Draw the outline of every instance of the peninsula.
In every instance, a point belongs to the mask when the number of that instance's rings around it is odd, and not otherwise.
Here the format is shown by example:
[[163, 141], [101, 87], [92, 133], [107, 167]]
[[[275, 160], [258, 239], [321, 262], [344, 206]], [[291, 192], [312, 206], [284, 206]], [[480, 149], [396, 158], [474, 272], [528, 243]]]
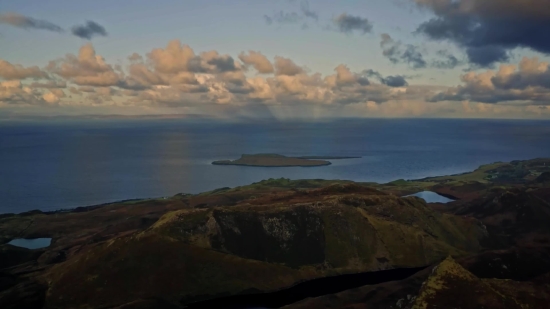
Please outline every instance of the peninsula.
[[221, 160], [212, 162], [213, 165], [237, 165], [242, 166], [265, 167], [293, 167], [297, 166], [304, 167], [325, 166], [331, 164], [330, 160], [359, 158], [361, 157], [350, 157], [328, 156], [312, 156], [292, 157], [276, 154], [243, 154], [238, 160]]

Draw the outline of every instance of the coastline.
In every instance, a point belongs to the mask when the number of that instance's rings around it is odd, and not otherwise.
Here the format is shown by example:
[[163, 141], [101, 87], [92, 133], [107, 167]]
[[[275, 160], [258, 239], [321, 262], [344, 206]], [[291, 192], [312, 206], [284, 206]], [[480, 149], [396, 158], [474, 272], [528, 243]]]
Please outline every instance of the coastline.
[[[358, 184], [367, 184], [376, 188], [383, 187], [393, 187], [399, 190], [407, 190], [406, 193], [409, 194], [409, 188], [418, 188], [419, 184], [443, 181], [447, 179], [470, 175], [477, 172], [484, 173], [484, 170], [495, 165], [502, 165], [529, 161], [544, 160], [546, 159], [541, 157], [528, 160], [513, 160], [509, 162], [496, 161], [491, 163], [483, 164], [472, 170], [466, 172], [447, 175], [434, 176], [417, 179], [397, 179], [386, 183], [368, 182], [361, 182], [349, 181]], [[162, 200], [192, 196], [195, 196], [219, 190], [219, 188], [194, 194], [188, 193], [178, 193], [172, 196], [164, 196], [145, 198], [131, 198], [84, 206], [78, 206], [71, 208], [65, 208], [54, 210], [43, 211], [39, 209], [35, 209], [17, 213], [0, 213], [0, 219], [15, 216], [28, 216], [39, 213], [47, 215], [51, 215], [63, 213], [71, 213], [86, 212], [110, 205], [128, 203], [135, 203], [154, 200]], [[247, 165], [235, 163], [233, 164], [217, 164], [215, 160], [212, 165], [231, 165], [257, 167], [267, 167], [271, 168], [278, 167], [316, 167], [315, 165], [311, 166], [269, 166]], [[446, 192], [436, 192], [439, 194], [448, 198], [455, 199], [459, 198]], [[322, 179], [323, 181], [330, 182], [343, 181], [340, 179]], [[300, 179], [288, 180], [292, 182], [298, 182], [312, 180], [310, 179]], [[250, 186], [256, 183], [230, 188], [231, 189]], [[393, 182], [404, 182], [401, 184], [392, 184]], [[333, 164], [329, 162], [325, 166]], [[256, 182], [260, 183], [267, 180]]]

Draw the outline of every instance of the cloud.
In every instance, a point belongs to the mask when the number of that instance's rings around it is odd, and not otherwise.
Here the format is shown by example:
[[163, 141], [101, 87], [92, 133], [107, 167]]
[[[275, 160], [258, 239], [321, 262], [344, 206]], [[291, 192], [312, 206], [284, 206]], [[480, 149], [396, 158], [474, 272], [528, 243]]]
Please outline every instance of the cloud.
[[318, 13], [310, 9], [309, 2], [307, 1], [302, 1], [301, 4], [301, 11], [305, 17], [313, 19], [317, 22], [319, 18]]
[[383, 50], [383, 55], [389, 59], [393, 63], [406, 63], [414, 69], [418, 69], [427, 67], [427, 63], [424, 59], [422, 53], [419, 51], [419, 47], [409, 44], [404, 45], [399, 41], [395, 41], [389, 34], [385, 33], [381, 35], [381, 41], [380, 45]]
[[64, 30], [59, 26], [50, 22], [44, 20], [40, 20], [25, 16], [15, 13], [6, 13], [0, 15], [0, 24], [7, 24], [16, 27], [26, 29], [31, 29], [44, 30], [56, 32], [63, 32]]
[[260, 73], [265, 74], [269, 74], [274, 72], [274, 68], [272, 64], [264, 55], [259, 52], [249, 51], [247, 56], [244, 52], [239, 55], [239, 59], [246, 65], [251, 65]]
[[48, 78], [47, 74], [36, 66], [28, 67], [26, 68], [20, 65], [14, 65], [4, 60], [0, 59], [0, 77], [1, 77], [7, 80], [20, 80], [28, 78]]
[[301, 21], [302, 20], [302, 16], [295, 12], [288, 12], [280, 11], [270, 16], [264, 15], [264, 19], [265, 18], [267, 23], [270, 24], [274, 23], [281, 24], [288, 24], [297, 23]]
[[83, 25], [77, 25], [73, 26], [71, 30], [72, 34], [81, 38], [90, 40], [91, 39], [96, 36], [108, 36], [107, 32], [105, 28], [99, 24], [93, 21], [88, 21]]
[[397, 75], [395, 76], [388, 76], [381, 82], [384, 84], [391, 87], [403, 87], [408, 85], [408, 84], [404, 76]]
[[187, 67], [188, 72], [201, 73], [212, 73], [210, 74], [228, 72], [240, 70], [240, 65], [236, 63], [232, 57], [228, 55], [221, 55], [216, 51], [210, 51], [208, 52], [204, 52], [199, 55], [192, 58], [188, 60]]
[[370, 33], [372, 31], [373, 27], [372, 23], [368, 19], [357, 16], [349, 15], [347, 13], [343, 13], [335, 18], [334, 18], [333, 22], [339, 31], [345, 33], [352, 33], [354, 30], [362, 34]]
[[267, 15], [263, 15], [264, 21], [265, 19], [266, 24], [271, 25], [273, 24], [273, 18], [271, 18], [271, 17]]
[[549, 64], [545, 62], [541, 62], [536, 58], [523, 58], [519, 64], [519, 66], [506, 64], [501, 65], [498, 71], [489, 70], [478, 74], [474, 72], [470, 72], [462, 76], [461, 80], [464, 84], [439, 93], [432, 97], [430, 100], [435, 102], [448, 100], [449, 101], [469, 101], [487, 103], [496, 103], [517, 101], [532, 105], [546, 105], [550, 104], [550, 68]]
[[50, 91], [45, 93], [42, 95], [42, 99], [46, 102], [50, 104], [55, 104], [60, 102], [60, 99], [66, 97], [65, 93], [60, 89], [50, 89]]
[[179, 40], [173, 40], [168, 43], [165, 49], [159, 48], [155, 48], [147, 55], [154, 65], [155, 70], [161, 73], [177, 73], [183, 71], [188, 71], [188, 62], [195, 57], [194, 51], [187, 45], [182, 45]]
[[67, 83], [65, 81], [61, 81], [49, 80], [45, 82], [35, 82], [30, 85], [31, 88], [45, 88], [49, 89], [56, 88], [65, 88], [67, 87]]
[[82, 86], [84, 87], [79, 87], [78, 90], [80, 92], [92, 93], [95, 92], [95, 88], [94, 87], [86, 86]]
[[275, 59], [275, 75], [285, 75], [292, 76], [300, 74], [304, 72], [303, 68], [297, 65], [290, 59], [278, 56], [276, 56]]
[[503, 62], [509, 60], [509, 56], [507, 52], [504, 48], [497, 46], [492, 46], [470, 47], [466, 48], [466, 53], [470, 61], [471, 62], [481, 67], [488, 67], [492, 66], [496, 62]]
[[444, 50], [437, 51], [437, 55], [444, 59], [437, 59], [433, 61], [431, 65], [436, 68], [443, 69], [453, 69], [458, 66], [462, 64], [462, 61], [461, 61], [455, 56]]
[[308, 20], [313, 20], [317, 22], [319, 18], [319, 16], [317, 12], [310, 8], [309, 2], [306, 0], [300, 1], [300, 10], [287, 12], [282, 10], [278, 11], [271, 15], [263, 15], [264, 20], [268, 25], [277, 24], [281, 25], [286, 24], [293, 24], [302, 23], [301, 29], [306, 29], [309, 27], [307, 23]]
[[408, 85], [408, 83], [406, 80], [405, 76], [398, 75], [392, 76], [383, 77], [379, 72], [372, 70], [367, 70], [363, 72], [365, 73], [364, 74], [370, 77], [374, 77], [378, 79], [381, 83], [390, 87], [403, 87]]
[[21, 82], [17, 80], [10, 80], [8, 81], [0, 82], [0, 103], [7, 105], [38, 105], [46, 103], [42, 97], [42, 93], [36, 91], [29, 87], [23, 86]]
[[417, 32], [422, 33], [434, 40], [445, 40], [453, 42], [464, 49], [471, 63], [483, 67], [489, 67], [496, 63], [508, 60], [510, 50], [521, 47], [528, 48], [546, 54], [550, 54], [550, 6], [547, 0], [413, 0], [419, 6], [433, 12], [436, 16], [418, 27]]
[[340, 64], [333, 70], [337, 73], [334, 75], [326, 76], [325, 81], [329, 87], [335, 88], [339, 88], [341, 89], [346, 86], [352, 86], [356, 85], [365, 86], [370, 85], [370, 81], [365, 77], [359, 74], [351, 72], [348, 66]]
[[[4, 14], [0, 14], [0, 24], [5, 24], [24, 29], [32, 29], [52, 31], [60, 33], [66, 31], [61, 27], [48, 21], [36, 19], [15, 13], [6, 13]], [[71, 33], [76, 36], [89, 40], [96, 36], [107, 36], [108, 34], [105, 28], [101, 25], [93, 21], [88, 21], [83, 25], [76, 25], [71, 28]]]
[[113, 86], [118, 84], [121, 79], [121, 76], [115, 72], [112, 66], [106, 63], [102, 56], [96, 55], [94, 48], [91, 44], [86, 44], [80, 48], [78, 56], [68, 54], [65, 58], [54, 61], [50, 61], [47, 67], [48, 71], [66, 80], [81, 86]]

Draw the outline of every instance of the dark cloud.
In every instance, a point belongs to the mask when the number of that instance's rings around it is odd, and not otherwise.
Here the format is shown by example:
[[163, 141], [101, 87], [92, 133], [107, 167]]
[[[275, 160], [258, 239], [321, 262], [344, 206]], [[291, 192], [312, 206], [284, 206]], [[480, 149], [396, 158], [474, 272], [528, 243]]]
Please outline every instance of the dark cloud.
[[462, 62], [455, 56], [451, 54], [444, 50], [437, 51], [437, 55], [443, 59], [437, 59], [433, 61], [431, 65], [434, 67], [441, 69], [452, 69], [462, 64]]
[[196, 56], [192, 58], [188, 61], [187, 65], [189, 72], [200, 73], [219, 73], [237, 71], [238, 69], [234, 60], [231, 56], [217, 54], [217, 52], [213, 52], [213, 55], [208, 55], [208, 53], [201, 54], [200, 56]]
[[125, 80], [121, 80], [117, 82], [116, 86], [122, 89], [138, 91], [145, 90], [150, 88], [150, 86], [144, 84], [132, 79], [127, 79]]
[[349, 15], [347, 13], [343, 13], [333, 20], [333, 21], [339, 31], [345, 33], [352, 33], [353, 31], [357, 31], [363, 34], [369, 33], [372, 31], [373, 27], [372, 23], [368, 19], [357, 16]]
[[237, 85], [229, 83], [226, 86], [227, 91], [234, 94], [249, 94], [253, 92], [254, 90], [253, 88], [244, 86], [242, 85]]
[[405, 49], [401, 57], [402, 58], [404, 62], [408, 63], [412, 68], [416, 69], [421, 68], [425, 68], [427, 65], [426, 61], [423, 59], [423, 55], [420, 52], [418, 47], [413, 45], [408, 44]]
[[380, 73], [371, 69], [372, 70], [368, 70], [364, 71], [364, 74], [370, 77], [373, 77], [377, 79], [383, 84], [390, 87], [403, 87], [408, 85], [408, 83], [406, 80], [405, 76], [398, 75], [392, 76], [383, 77]]
[[385, 78], [383, 83], [388, 86], [393, 87], [403, 87], [408, 85], [408, 84], [406, 80], [403, 76], [397, 75], [395, 76], [388, 76]]
[[383, 76], [377, 71], [375, 71], [371, 69], [363, 71], [364, 74], [370, 77], [374, 77], [380, 80], [384, 79], [383, 78]]
[[418, 26], [417, 32], [422, 33], [434, 40], [447, 40], [455, 43], [465, 49], [471, 63], [478, 66], [489, 67], [498, 62], [508, 60], [508, 51], [519, 47], [530, 48], [541, 53], [550, 54], [550, 3], [546, 0], [414, 0], [419, 6], [427, 8], [435, 13], [436, 17]]
[[237, 69], [235, 62], [233, 58], [229, 56], [225, 57], [217, 57], [210, 60], [207, 63], [216, 67], [218, 72], [225, 72], [236, 71]]
[[107, 36], [107, 32], [105, 28], [99, 24], [93, 21], [87, 21], [86, 24], [82, 25], [77, 25], [72, 27], [71, 31], [74, 35], [84, 39], [88, 39], [89, 40], [96, 36]]
[[263, 15], [263, 17], [266, 23], [269, 25], [273, 24], [273, 20], [270, 16], [266, 15]]
[[470, 61], [474, 64], [483, 67], [490, 67], [496, 62], [503, 62], [509, 60], [508, 52], [503, 48], [499, 46], [481, 46], [479, 47], [467, 47], [466, 53]]
[[63, 32], [64, 30], [59, 26], [50, 22], [44, 20], [40, 20], [25, 16], [15, 13], [8, 13], [0, 15], [0, 23], [9, 25], [20, 28], [27, 29], [31, 29], [46, 30], [56, 32]]
[[423, 56], [419, 50], [419, 47], [409, 44], [403, 44], [399, 41], [393, 40], [389, 34], [385, 33], [381, 35], [381, 42], [380, 44], [383, 50], [383, 55], [389, 59], [393, 63], [406, 63], [414, 69], [424, 68], [427, 66], [427, 62], [424, 60]]
[[301, 10], [303, 14], [305, 17], [313, 19], [317, 21], [319, 17], [318, 18], [318, 13], [310, 9], [309, 2], [307, 1], [302, 1], [301, 4]]

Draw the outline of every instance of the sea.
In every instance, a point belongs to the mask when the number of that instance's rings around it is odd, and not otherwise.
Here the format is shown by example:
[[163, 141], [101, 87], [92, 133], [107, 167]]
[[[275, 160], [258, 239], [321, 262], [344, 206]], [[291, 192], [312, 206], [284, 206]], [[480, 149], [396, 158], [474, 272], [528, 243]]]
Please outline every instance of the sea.
[[[550, 156], [550, 121], [534, 120], [388, 119], [350, 119], [307, 121], [182, 119], [106, 119], [84, 120], [67, 119], [40, 121], [5, 121], [0, 124], [0, 213], [18, 213], [33, 210], [51, 211], [105, 203], [127, 199], [168, 197], [178, 193], [198, 193], [223, 187], [236, 187], [271, 178], [308, 179], [342, 179], [363, 182], [388, 182], [399, 179], [413, 179], [471, 171], [480, 165], [500, 161], [519, 160]], [[212, 165], [211, 161], [238, 158], [243, 154], [274, 153], [290, 156], [360, 156], [358, 159], [334, 160], [332, 165], [319, 167], [288, 167], [280, 168]]]

